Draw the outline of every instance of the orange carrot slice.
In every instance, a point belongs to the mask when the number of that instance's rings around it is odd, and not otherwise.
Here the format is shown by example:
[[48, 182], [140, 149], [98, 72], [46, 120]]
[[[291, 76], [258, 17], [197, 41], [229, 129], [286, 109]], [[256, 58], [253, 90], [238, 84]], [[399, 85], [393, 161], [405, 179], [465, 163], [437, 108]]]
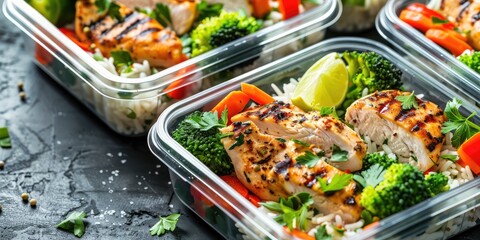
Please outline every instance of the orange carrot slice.
[[241, 90], [247, 95], [255, 102], [260, 105], [263, 105], [271, 103], [275, 101], [274, 98], [259, 88], [254, 85], [246, 83], [241, 83]]
[[231, 117], [241, 112], [245, 107], [248, 103], [250, 99], [249, 96], [244, 93], [240, 91], [232, 91], [215, 106], [211, 111], [212, 112], [218, 111], [217, 112], [220, 118], [221, 117], [222, 111], [226, 108], [228, 111], [228, 118], [230, 122]]
[[248, 190], [240, 181], [238, 178], [230, 175], [227, 175], [219, 177], [223, 180], [234, 189], [241, 195], [246, 198], [249, 195]]

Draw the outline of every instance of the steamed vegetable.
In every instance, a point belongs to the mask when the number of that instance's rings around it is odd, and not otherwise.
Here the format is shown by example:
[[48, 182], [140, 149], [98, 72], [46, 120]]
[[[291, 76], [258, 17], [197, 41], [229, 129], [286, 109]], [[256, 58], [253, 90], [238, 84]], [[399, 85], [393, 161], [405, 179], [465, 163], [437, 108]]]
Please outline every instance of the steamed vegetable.
[[466, 65], [475, 71], [479, 73], [480, 73], [480, 51], [465, 51], [464, 53], [459, 56], [458, 55], [458, 60], [459, 60]]
[[389, 61], [380, 55], [374, 52], [365, 52], [361, 53], [353, 51], [347, 51], [343, 53], [343, 60], [347, 61], [350, 81], [350, 86], [341, 108], [345, 109], [349, 106], [356, 100], [360, 98], [365, 88], [368, 89], [368, 94], [378, 91], [392, 89], [400, 89], [402, 86], [401, 76], [402, 78], [402, 71]]
[[360, 203], [363, 207], [377, 217], [384, 218], [408, 208], [427, 199], [436, 194], [442, 189], [447, 186], [447, 181], [433, 177], [432, 180], [427, 181], [421, 171], [413, 166], [408, 164], [393, 164], [385, 171], [384, 179], [380, 184], [375, 187], [371, 186], [366, 187], [363, 191]]
[[229, 122], [231, 118], [231, 117], [241, 112], [245, 107], [248, 103], [250, 99], [249, 96], [244, 93], [240, 91], [233, 91], [230, 93], [215, 106], [211, 111], [211, 112], [215, 112], [219, 113], [226, 109], [228, 110], [228, 116], [227, 118]]
[[192, 47], [192, 57], [194, 57], [230, 42], [255, 32], [261, 28], [261, 24], [252, 17], [243, 16], [237, 12], [223, 12], [218, 16], [205, 19], [191, 32]]
[[246, 83], [241, 83], [241, 88], [242, 92], [249, 96], [253, 101], [260, 105], [263, 105], [268, 104], [274, 102], [274, 98], [269, 95], [259, 88], [254, 85]]
[[204, 112], [204, 113], [197, 111], [187, 116], [179, 125], [172, 135], [174, 139], [215, 173], [222, 175], [231, 173], [233, 169], [232, 164], [220, 140], [223, 136], [217, 128], [226, 126], [227, 120], [227, 111], [222, 112], [222, 117], [219, 119], [217, 113]]
[[390, 157], [386, 154], [382, 152], [377, 152], [373, 153], [367, 153], [367, 154], [363, 160], [363, 165], [362, 170], [368, 169], [372, 166], [376, 164], [378, 164], [382, 167], [386, 169], [392, 165], [393, 164], [398, 163], [398, 160]]
[[284, 20], [291, 18], [299, 14], [299, 10], [300, 0], [280, 0], [278, 1], [279, 5], [279, 10]]
[[472, 171], [476, 174], [480, 174], [480, 133], [476, 133], [475, 135], [462, 144], [458, 150], [458, 153], [461, 160], [460, 163], [465, 165], [465, 164], [469, 166]]
[[456, 37], [449, 32], [444, 30], [438, 29], [429, 29], [425, 34], [426, 37], [444, 48], [451, 52], [453, 55], [458, 56], [460, 55], [467, 50], [473, 51], [473, 49], [469, 44], [462, 40]]

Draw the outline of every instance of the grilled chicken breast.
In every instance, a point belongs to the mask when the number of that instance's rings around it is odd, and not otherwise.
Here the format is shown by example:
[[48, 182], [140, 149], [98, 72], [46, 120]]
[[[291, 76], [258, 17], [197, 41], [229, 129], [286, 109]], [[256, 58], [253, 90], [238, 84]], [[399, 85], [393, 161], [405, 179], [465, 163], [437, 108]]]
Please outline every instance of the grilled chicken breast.
[[152, 8], [154, 8], [156, 3], [161, 3], [169, 7], [173, 28], [177, 35], [182, 35], [188, 32], [192, 27], [196, 17], [197, 13], [197, 3], [193, 0], [153, 0], [153, 4]]
[[417, 161], [413, 163], [421, 170], [425, 171], [437, 163], [441, 149], [443, 145], [445, 137], [441, 132], [442, 125], [447, 120], [443, 112], [438, 106], [431, 102], [421, 100], [417, 98], [418, 109], [413, 108], [408, 110], [402, 109], [402, 103], [395, 98], [399, 96], [411, 95], [407, 92], [402, 92], [395, 90], [386, 90], [388, 91], [377, 92], [356, 101], [347, 109], [345, 118], [348, 123], [352, 124], [361, 135], [369, 136], [375, 144], [380, 145], [386, 143], [398, 157], [400, 162], [408, 162]]
[[442, 0], [440, 8], [440, 12], [448, 17], [448, 19], [452, 22], [463, 32], [469, 32], [468, 37], [468, 41], [475, 49], [480, 50], [480, 2], [472, 0]]
[[291, 105], [280, 102], [276, 102], [263, 106], [254, 107], [244, 112], [232, 117], [232, 122], [243, 122], [250, 121], [254, 123], [260, 130], [263, 133], [288, 140], [295, 139], [311, 144], [324, 151], [327, 157], [331, 157], [336, 145], [341, 150], [347, 152], [348, 161], [336, 161], [338, 162], [329, 161], [330, 164], [342, 170], [356, 171], [362, 169], [362, 160], [366, 153], [366, 147], [359, 135], [339, 120], [332, 117], [321, 117], [319, 113], [314, 111], [307, 113]]
[[[233, 163], [237, 177], [248, 189], [265, 201], [278, 201], [280, 197], [285, 198], [300, 192], [307, 192], [311, 194], [314, 200], [314, 206], [321, 212], [326, 214], [335, 213], [341, 215], [343, 220], [347, 222], [353, 222], [358, 220], [360, 216], [359, 195], [355, 193], [356, 183], [352, 180], [344, 189], [331, 193], [325, 194], [317, 182], [317, 177], [323, 178], [327, 182], [337, 174], [346, 174], [320, 159], [312, 169], [304, 165], [296, 164], [296, 159], [307, 151], [314, 151], [312, 147], [301, 146], [291, 141], [282, 141], [274, 136], [265, 134], [252, 122], [235, 122], [229, 126], [220, 130], [225, 134], [233, 132], [233, 136], [221, 139]], [[235, 138], [241, 134], [245, 137], [243, 143], [237, 147]]]
[[105, 13], [99, 13], [97, 8], [94, 3], [94, 0], [79, 0], [76, 4], [76, 12], [75, 29], [77, 34], [82, 41], [90, 41], [98, 47], [104, 56], [110, 57], [110, 51], [121, 50], [128, 51], [131, 55], [134, 61], [139, 62], [147, 59], [153, 67], [170, 67], [184, 60], [184, 56], [182, 53], [182, 44], [180, 40], [173, 31], [165, 29], [155, 20], [141, 13], [135, 11], [120, 4], [120, 13], [123, 18], [121, 21], [112, 18]]

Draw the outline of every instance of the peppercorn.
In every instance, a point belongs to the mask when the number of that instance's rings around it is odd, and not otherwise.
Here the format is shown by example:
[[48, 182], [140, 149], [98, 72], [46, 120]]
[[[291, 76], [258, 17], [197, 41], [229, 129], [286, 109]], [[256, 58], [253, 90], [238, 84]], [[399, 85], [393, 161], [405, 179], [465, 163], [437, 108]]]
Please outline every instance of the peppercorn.
[[28, 193], [25, 193], [25, 192], [21, 194], [21, 196], [22, 200], [26, 202], [27, 201], [29, 197]]
[[32, 198], [29, 203], [30, 203], [31, 208], [32, 207], [36, 207], [37, 203], [37, 200], [33, 198]]
[[0, 160], [0, 170], [3, 170], [5, 165], [4, 161]]
[[19, 83], [18, 81], [17, 88], [18, 86], [18, 91], [23, 92], [24, 90], [24, 85], [22, 81], [20, 81]]
[[19, 93], [20, 100], [24, 102], [26, 101], [26, 93], [22, 91], [22, 92]]

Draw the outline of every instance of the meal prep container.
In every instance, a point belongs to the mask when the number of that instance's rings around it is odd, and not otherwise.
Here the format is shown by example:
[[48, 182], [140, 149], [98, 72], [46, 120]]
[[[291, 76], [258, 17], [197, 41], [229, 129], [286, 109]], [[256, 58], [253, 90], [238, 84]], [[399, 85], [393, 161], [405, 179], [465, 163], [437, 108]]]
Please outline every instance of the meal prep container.
[[[393, 51], [380, 43], [362, 38], [337, 38], [327, 40], [233, 79], [175, 104], [165, 110], [150, 131], [148, 139], [151, 151], [165, 164], [169, 167], [174, 190], [183, 203], [195, 212], [227, 239], [242, 239], [244, 234], [255, 239], [284, 239], [291, 238], [273, 219], [262, 212], [234, 190], [172, 138], [172, 132], [184, 117], [196, 110], [208, 111], [232, 90], [239, 90], [241, 81], [256, 85], [268, 93], [273, 94], [272, 83], [280, 86], [291, 78], [299, 79], [308, 68], [325, 55], [332, 52], [342, 52], [346, 50], [375, 51], [394, 63], [403, 71], [403, 79], [406, 89], [425, 94], [424, 98], [439, 104], [444, 109], [447, 100], [456, 97], [465, 101], [465, 115], [474, 111], [480, 112], [479, 108], [464, 100], [465, 96], [440, 83], [444, 77], [430, 75], [410, 63]], [[382, 220], [377, 226], [356, 235], [353, 239], [427, 239], [444, 239], [479, 224], [480, 211], [480, 177], [467, 183], [419, 204], [407, 210]], [[213, 204], [198, 204], [201, 198], [208, 198]], [[480, 115], [471, 120], [480, 124]]]
[[374, 26], [377, 15], [388, 0], [374, 0], [364, 1], [364, 4], [370, 4], [370, 7], [356, 6], [345, 4], [343, 2], [348, 0], [343, 0], [342, 3], [342, 13], [339, 19], [336, 23], [332, 25], [331, 29], [335, 31], [345, 33], [349, 33], [360, 32], [371, 28]]
[[[177, 100], [167, 96], [167, 92], [171, 90], [179, 90], [188, 96], [238, 75], [244, 72], [266, 64], [284, 56], [313, 44], [323, 39], [326, 28], [332, 24], [338, 19], [341, 9], [338, 0], [324, 0], [324, 3], [296, 17], [270, 26], [250, 35], [147, 77], [141, 78], [126, 78], [114, 75], [106, 70], [87, 53], [71, 41], [44, 17], [24, 1], [16, 0], [5, 0], [3, 8], [6, 17], [37, 43], [28, 45], [30, 52], [35, 52], [36, 64], [90, 109], [110, 127], [118, 133], [129, 136], [133, 136], [146, 134], [161, 112], [168, 106]], [[165, 89], [174, 82], [177, 88]]]
[[422, 0], [397, 0], [388, 2], [378, 16], [376, 22], [376, 26], [379, 33], [399, 50], [410, 56], [412, 60], [422, 64], [431, 70], [437, 72], [441, 75], [451, 75], [448, 85], [459, 88], [470, 96], [470, 99], [475, 101], [480, 105], [479, 91], [480, 93], [480, 75], [458, 60], [449, 52], [427, 38], [422, 33], [401, 20], [399, 17], [401, 11], [410, 4], [416, 2], [426, 4], [430, 1]]

